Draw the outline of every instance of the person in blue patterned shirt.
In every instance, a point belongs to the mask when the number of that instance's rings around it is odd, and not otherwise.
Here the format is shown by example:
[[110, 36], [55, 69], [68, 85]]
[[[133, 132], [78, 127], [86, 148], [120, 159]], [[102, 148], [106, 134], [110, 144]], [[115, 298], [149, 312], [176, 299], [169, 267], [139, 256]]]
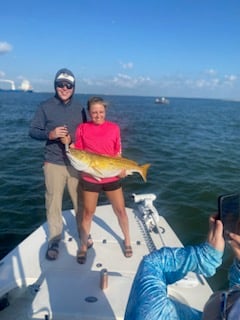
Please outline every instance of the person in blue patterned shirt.
[[223, 227], [222, 222], [214, 217], [210, 217], [209, 224], [209, 231], [207, 241], [199, 245], [176, 248], [164, 247], [151, 253], [143, 258], [138, 268], [130, 293], [125, 313], [125, 320], [178, 320], [184, 320], [188, 319], [193, 320], [198, 320], [202, 319], [206, 320], [221, 319], [235, 320], [240, 319], [240, 235], [230, 233], [231, 242], [229, 242], [234, 252], [235, 256], [233, 263], [229, 271], [230, 290], [225, 292], [221, 291], [213, 294], [209, 299], [205, 306], [204, 311], [202, 312], [174, 299], [167, 295], [167, 286], [185, 277], [189, 271], [209, 277], [215, 274], [217, 267], [221, 266], [225, 243], [223, 236]]

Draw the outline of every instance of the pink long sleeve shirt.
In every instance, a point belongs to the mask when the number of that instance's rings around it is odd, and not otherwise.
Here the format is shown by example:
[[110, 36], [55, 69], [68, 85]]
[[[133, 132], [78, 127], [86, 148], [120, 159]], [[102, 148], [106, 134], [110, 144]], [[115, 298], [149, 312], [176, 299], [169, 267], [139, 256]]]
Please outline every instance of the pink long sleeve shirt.
[[[75, 138], [75, 148], [78, 149], [98, 154], [107, 155], [112, 157], [121, 155], [121, 144], [120, 129], [118, 125], [114, 123], [106, 120], [103, 124], [99, 125], [95, 124], [91, 121], [84, 123], [80, 124], [77, 128]], [[87, 181], [94, 183], [106, 183], [115, 181], [119, 179], [119, 177], [104, 178], [99, 181], [94, 178], [86, 173], [82, 173], [82, 178]]]

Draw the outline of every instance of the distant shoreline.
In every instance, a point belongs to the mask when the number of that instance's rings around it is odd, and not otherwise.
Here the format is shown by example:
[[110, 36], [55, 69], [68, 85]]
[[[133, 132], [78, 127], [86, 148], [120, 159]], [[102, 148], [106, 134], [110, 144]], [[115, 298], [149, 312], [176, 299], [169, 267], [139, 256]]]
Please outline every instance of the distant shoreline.
[[15, 89], [16, 90], [8, 89], [1, 89], [0, 87], [0, 92], [12, 92], [10, 93], [15, 92], [22, 92], [31, 93], [34, 91], [30, 89], [29, 90]]

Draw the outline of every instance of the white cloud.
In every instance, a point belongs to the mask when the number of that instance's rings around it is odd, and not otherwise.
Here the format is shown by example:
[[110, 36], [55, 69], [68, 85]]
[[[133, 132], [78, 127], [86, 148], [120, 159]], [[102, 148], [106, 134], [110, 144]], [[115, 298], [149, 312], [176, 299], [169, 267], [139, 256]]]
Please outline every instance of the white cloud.
[[194, 88], [199, 89], [213, 89], [217, 87], [220, 87], [222, 83], [222, 80], [219, 78], [215, 78], [217, 77], [209, 79], [204, 79], [202, 78], [189, 80], [189, 79], [185, 81], [186, 86], [187, 86], [194, 89]]
[[84, 79], [80, 80], [80, 82], [82, 81], [85, 85], [93, 87], [94, 86], [99, 86], [97, 87], [105, 86], [107, 82], [107, 80], [102, 80], [87, 78], [82, 78]]
[[79, 86], [83, 92], [96, 92], [116, 94], [125, 94], [131, 92], [132, 94], [151, 95], [159, 95], [160, 90], [164, 96], [208, 97], [224, 97], [231, 96], [233, 91], [237, 91], [239, 76], [232, 74], [222, 74], [210, 68], [208, 74], [206, 71], [195, 74], [187, 74], [183, 73], [179, 74], [174, 74], [162, 75], [154, 79], [144, 75], [133, 76], [133, 75], [126, 72], [119, 72], [118, 74], [106, 77], [87, 77], [83, 79], [79, 78]]
[[199, 88], [203, 88], [203, 87], [207, 86], [207, 81], [203, 79], [200, 79], [196, 80], [194, 83], [193, 81], [193, 86], [195, 86]]
[[235, 75], [225, 75], [224, 77], [227, 81], [231, 81], [232, 82], [237, 80], [239, 78]]
[[220, 80], [222, 79], [217, 78], [213, 78], [209, 83], [211, 87], [216, 87], [220, 86], [222, 81]]
[[133, 67], [133, 63], [132, 62], [128, 62], [126, 63], [120, 62], [120, 66], [121, 65], [123, 69], [132, 69]]
[[5, 42], [0, 42], [0, 54], [4, 54], [11, 51], [12, 49], [12, 47], [9, 43]]
[[238, 76], [233, 74], [225, 75], [221, 74], [214, 69], [210, 69], [203, 74], [199, 74], [192, 77], [188, 75], [178, 75], [174, 77], [169, 76], [167, 79], [160, 79], [161, 86], [163, 85], [169, 88], [180, 88], [180, 86], [183, 88], [193, 90], [199, 90], [203, 93], [203, 90], [215, 90], [219, 89], [220, 90], [227, 89], [227, 87], [234, 86], [238, 79]]
[[[195, 82], [197, 87], [202, 88], [212, 88], [210, 89], [218, 88], [222, 88], [225, 86], [231, 86], [238, 80], [238, 76], [236, 75], [231, 74], [227, 75], [223, 75], [219, 73], [215, 70], [214, 69], [210, 69], [205, 72], [206, 76], [207, 74], [206, 78], [196, 80]], [[217, 73], [219, 75], [216, 77]]]
[[4, 72], [0, 70], [0, 78], [6, 77], [5, 76], [5, 72]]
[[211, 76], [218, 74], [217, 73], [217, 71], [216, 70], [211, 68], [211, 69], [206, 70], [206, 72], [205, 73]]
[[112, 81], [116, 86], [128, 88], [133, 88], [143, 84], [150, 83], [151, 81], [152, 80], [148, 77], [146, 77], [140, 76], [135, 78], [128, 76], [130, 75], [122, 74], [118, 74], [118, 75], [114, 77]]
[[132, 77], [126, 74], [123, 74], [119, 73], [111, 79], [100, 79], [102, 80], [97, 79], [85, 78], [81, 80], [85, 85], [89, 86], [108, 87], [114, 85], [115, 87], [128, 88], [135, 88], [143, 84], [152, 83], [152, 80], [148, 77], [138, 76], [140, 77]]
[[87, 85], [92, 86], [90, 85], [95, 85], [95, 84], [93, 80], [89, 78], [83, 78], [82, 81], [83, 82]]
[[239, 78], [235, 75], [225, 75], [224, 78], [224, 84], [229, 87], [233, 87], [237, 81], [238, 79]]

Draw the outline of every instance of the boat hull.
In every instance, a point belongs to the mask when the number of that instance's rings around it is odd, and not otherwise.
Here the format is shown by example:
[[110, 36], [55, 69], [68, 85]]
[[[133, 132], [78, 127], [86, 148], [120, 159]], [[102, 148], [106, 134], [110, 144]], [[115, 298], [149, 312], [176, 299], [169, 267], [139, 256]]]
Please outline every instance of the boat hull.
[[[124, 319], [124, 313], [132, 283], [139, 264], [143, 256], [156, 249], [166, 245], [171, 246], [183, 246], [180, 241], [165, 219], [156, 212], [152, 216], [142, 219], [145, 207], [126, 208], [129, 219], [133, 256], [129, 258], [124, 257], [122, 234], [116, 217], [110, 205], [97, 207], [92, 224], [91, 232], [95, 245], [88, 251], [86, 264], [81, 265], [76, 262], [76, 255], [79, 242], [74, 211], [70, 210], [63, 212], [64, 227], [63, 238], [60, 244], [60, 251], [59, 258], [55, 261], [49, 261], [45, 259], [47, 232], [47, 227], [46, 223], [41, 226], [15, 249], [0, 262], [0, 296], [8, 295], [10, 306], [0, 312], [1, 320], [10, 319], [17, 311], [18, 319], [96, 319]], [[212, 292], [205, 279], [194, 274], [189, 274], [182, 282], [169, 287], [169, 294], [197, 309], [202, 310], [205, 303]], [[108, 269], [108, 285], [105, 290], [101, 290], [101, 269]]]

